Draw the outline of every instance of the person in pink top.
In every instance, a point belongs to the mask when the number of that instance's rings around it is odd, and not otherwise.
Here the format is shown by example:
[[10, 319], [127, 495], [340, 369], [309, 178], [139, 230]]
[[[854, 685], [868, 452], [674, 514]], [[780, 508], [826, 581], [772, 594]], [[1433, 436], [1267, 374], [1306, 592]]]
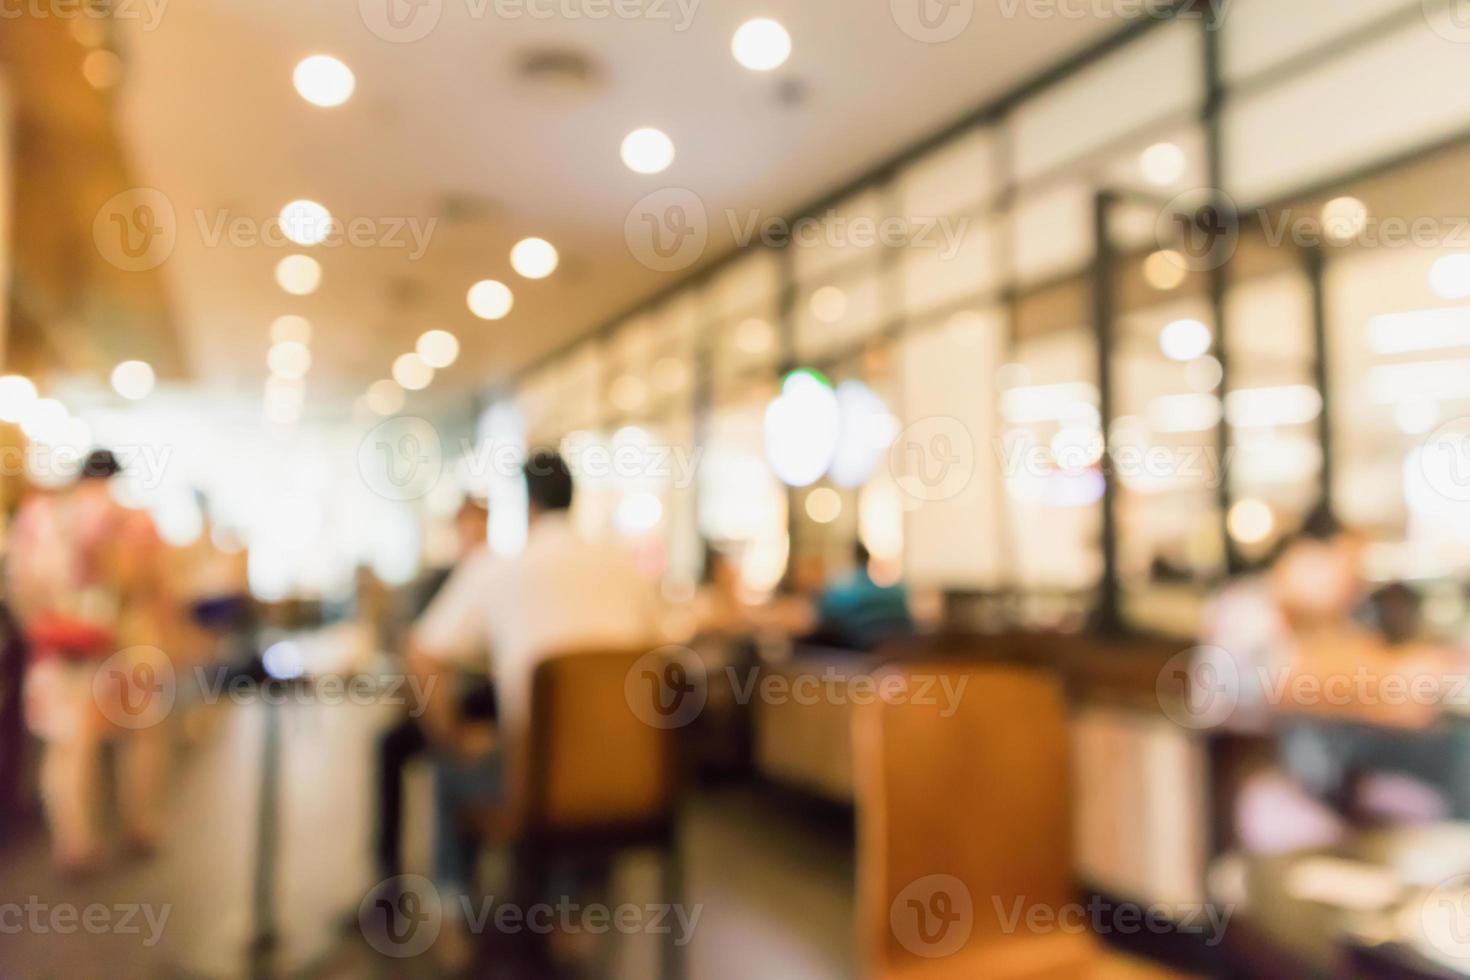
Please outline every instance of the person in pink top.
[[102, 746], [109, 739], [121, 740], [119, 798], [125, 842], [132, 849], [145, 852], [155, 847], [161, 829], [157, 812], [166, 757], [165, 722], [174, 687], [167, 647], [168, 596], [162, 571], [162, 543], [147, 511], [129, 511], [113, 501], [107, 486], [121, 468], [113, 454], [101, 449], [89, 455], [75, 483], [61, 491], [33, 493], [21, 506], [11, 531], [6, 566], [6, 588], [29, 648], [24, 695], [27, 725], [44, 743], [39, 779], [56, 861], [62, 869], [77, 874], [92, 869], [100, 855], [98, 792]]

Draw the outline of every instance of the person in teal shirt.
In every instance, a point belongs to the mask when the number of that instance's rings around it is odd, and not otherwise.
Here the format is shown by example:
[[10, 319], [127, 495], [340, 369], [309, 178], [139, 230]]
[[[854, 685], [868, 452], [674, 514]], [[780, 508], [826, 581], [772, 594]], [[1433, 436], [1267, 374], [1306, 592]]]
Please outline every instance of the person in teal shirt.
[[859, 541], [854, 548], [855, 565], [851, 571], [829, 584], [817, 600], [818, 627], [807, 641], [865, 652], [873, 650], [886, 641], [912, 635], [913, 622], [909, 611], [907, 589], [901, 584], [882, 586], [874, 582], [869, 573], [870, 556], [865, 546]]

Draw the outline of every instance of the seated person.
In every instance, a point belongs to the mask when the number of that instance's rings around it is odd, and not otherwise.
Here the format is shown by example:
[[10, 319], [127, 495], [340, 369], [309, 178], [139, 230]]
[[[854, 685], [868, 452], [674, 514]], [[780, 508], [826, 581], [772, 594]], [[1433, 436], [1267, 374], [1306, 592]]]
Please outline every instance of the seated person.
[[866, 652], [872, 651], [886, 641], [912, 635], [913, 623], [908, 606], [908, 592], [902, 584], [880, 585], [873, 581], [869, 567], [871, 559], [865, 546], [860, 541], [854, 545], [854, 567], [845, 575], [830, 583], [818, 597], [816, 605], [817, 627], [807, 638], [807, 642]]
[[[468, 941], [462, 901], [473, 885], [474, 851], [462, 831], [464, 810], [496, 807], [515, 812], [520, 802], [515, 789], [522, 784], [532, 679], [537, 663], [552, 655], [580, 650], [623, 650], [658, 646], [660, 613], [655, 590], [622, 549], [590, 542], [579, 535], [570, 518], [574, 486], [569, 468], [557, 453], [544, 451], [533, 454], [524, 467], [528, 504], [528, 531], [524, 550], [515, 558], [502, 558], [478, 547], [458, 565], [413, 631], [409, 661], [428, 695], [424, 723], [435, 753], [435, 882], [443, 897], [445, 920], [438, 948], [446, 962], [453, 965], [466, 957]], [[495, 683], [498, 719], [494, 727], [469, 722], [438, 682], [447, 662], [473, 649], [488, 650], [491, 676]]]

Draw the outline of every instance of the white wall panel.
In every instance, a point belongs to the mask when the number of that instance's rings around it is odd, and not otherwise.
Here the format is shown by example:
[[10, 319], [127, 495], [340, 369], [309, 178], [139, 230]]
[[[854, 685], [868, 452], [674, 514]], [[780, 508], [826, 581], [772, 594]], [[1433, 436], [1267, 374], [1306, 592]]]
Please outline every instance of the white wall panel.
[[1016, 276], [1024, 282], [1032, 282], [1073, 271], [1087, 262], [1093, 254], [1093, 221], [1094, 191], [1088, 183], [1077, 181], [1057, 186], [1045, 192], [1019, 200], [1013, 214]]
[[1000, 487], [995, 449], [996, 421], [994, 377], [1004, 349], [1006, 330], [1005, 317], [997, 311], [986, 314], [988, 330], [967, 332], [961, 338], [945, 328], [922, 331], [903, 340], [900, 356], [903, 430], [889, 457], [902, 490], [907, 487], [905, 536], [906, 576], [912, 583], [956, 588], [995, 587], [1003, 573], [1003, 548], [996, 495]]
[[1161, 27], [1022, 105], [1012, 117], [1017, 175], [1023, 181], [1080, 157], [1143, 126], [1198, 106], [1202, 97], [1201, 45], [1198, 22], [1190, 19]]
[[1000, 188], [1003, 178], [997, 167], [994, 133], [987, 129], [982, 129], [962, 136], [935, 150], [902, 171], [896, 182], [896, 195], [904, 215], [921, 217], [956, 214], [970, 210], [993, 199]]
[[1418, 22], [1391, 36], [1278, 87], [1230, 104], [1225, 111], [1226, 189], [1246, 208], [1312, 183], [1470, 127], [1470, 86], [1464, 83], [1470, 46], [1452, 43]]
[[1233, 0], [1225, 16], [1222, 43], [1223, 70], [1229, 82], [1237, 82], [1329, 42], [1397, 10], [1421, 7], [1419, 0]]

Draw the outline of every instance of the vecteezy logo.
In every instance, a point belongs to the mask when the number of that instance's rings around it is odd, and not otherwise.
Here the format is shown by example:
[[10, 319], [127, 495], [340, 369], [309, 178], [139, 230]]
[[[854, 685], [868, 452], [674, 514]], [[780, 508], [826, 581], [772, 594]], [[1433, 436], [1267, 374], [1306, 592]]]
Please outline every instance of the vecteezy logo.
[[1408, 931], [1421, 933], [1407, 937], [1423, 950], [1461, 974], [1470, 968], [1470, 875], [1460, 874], [1446, 880], [1426, 892], [1418, 908], [1417, 922], [1409, 923]]
[[890, 8], [894, 21], [903, 32], [916, 40], [926, 43], [943, 43], [954, 39], [964, 32], [973, 18], [975, 7], [974, 0], [890, 0]]
[[123, 271], [136, 272], [156, 268], [169, 258], [177, 242], [177, 220], [172, 204], [162, 192], [153, 188], [141, 187], [126, 190], [115, 195], [102, 205], [94, 217], [93, 229], [94, 243], [105, 260]]
[[971, 893], [963, 881], [951, 875], [937, 874], [917, 879], [901, 890], [890, 905], [890, 926], [895, 937], [904, 948], [915, 955], [932, 959], [942, 958], [958, 952], [968, 942], [974, 926], [974, 908]]
[[360, 17], [368, 29], [379, 38], [394, 43], [410, 43], [423, 39], [436, 28], [442, 14], [443, 0], [358, 0]]
[[1431, 29], [1441, 37], [1455, 43], [1470, 43], [1470, 0], [1421, 0], [1424, 16]]
[[130, 730], [146, 729], [158, 724], [168, 716], [174, 705], [177, 693], [176, 675], [170, 659], [161, 649], [150, 646], [135, 646], [114, 653], [100, 664], [92, 680], [93, 699], [103, 716], [116, 726]]
[[1239, 238], [1239, 220], [1234, 201], [1221, 190], [1198, 189], [1180, 194], [1165, 205], [1157, 218], [1155, 230], [1159, 247], [1173, 253], [1170, 261], [1181, 262], [1188, 271], [1206, 271], [1222, 267], [1234, 256]]
[[1470, 502], [1470, 417], [1459, 417], [1443, 424], [1428, 435], [1418, 452], [1420, 468], [1428, 485], [1437, 493], [1449, 500], [1461, 503]]
[[441, 442], [433, 425], [424, 419], [411, 416], [401, 416], [383, 421], [367, 433], [358, 448], [358, 467], [363, 480], [375, 493], [389, 500], [404, 501], [422, 498], [435, 486], [443, 470]]
[[660, 272], [679, 271], [690, 267], [702, 257], [708, 242], [708, 215], [703, 202], [693, 191], [683, 188], [666, 188], [648, 194], [637, 202], [627, 215], [625, 222], [625, 241], [635, 259], [648, 268]]
[[419, 875], [408, 874], [394, 877], [381, 882], [365, 896], [359, 907], [359, 927], [366, 941], [378, 952], [390, 957], [405, 958], [421, 955], [436, 941], [442, 928], [443, 914], [441, 900], [433, 883]]
[[651, 727], [666, 730], [684, 727], [694, 721], [702, 711], [707, 699], [706, 672], [702, 661], [694, 651], [684, 647], [668, 646], [644, 655], [635, 662], [625, 676], [624, 693], [628, 705], [638, 719]]
[[889, 450], [890, 470], [900, 490], [916, 500], [934, 502], [952, 499], [964, 491], [972, 479], [976, 463], [974, 442], [967, 428], [957, 419], [941, 415], [918, 420], [901, 431]]
[[1156, 682], [1156, 694], [1163, 714], [1182, 727], [1198, 730], [1215, 728], [1227, 721], [1239, 705], [1241, 684], [1239, 668], [1233, 656], [1221, 647], [1199, 646], [1174, 655], [1159, 673]]

